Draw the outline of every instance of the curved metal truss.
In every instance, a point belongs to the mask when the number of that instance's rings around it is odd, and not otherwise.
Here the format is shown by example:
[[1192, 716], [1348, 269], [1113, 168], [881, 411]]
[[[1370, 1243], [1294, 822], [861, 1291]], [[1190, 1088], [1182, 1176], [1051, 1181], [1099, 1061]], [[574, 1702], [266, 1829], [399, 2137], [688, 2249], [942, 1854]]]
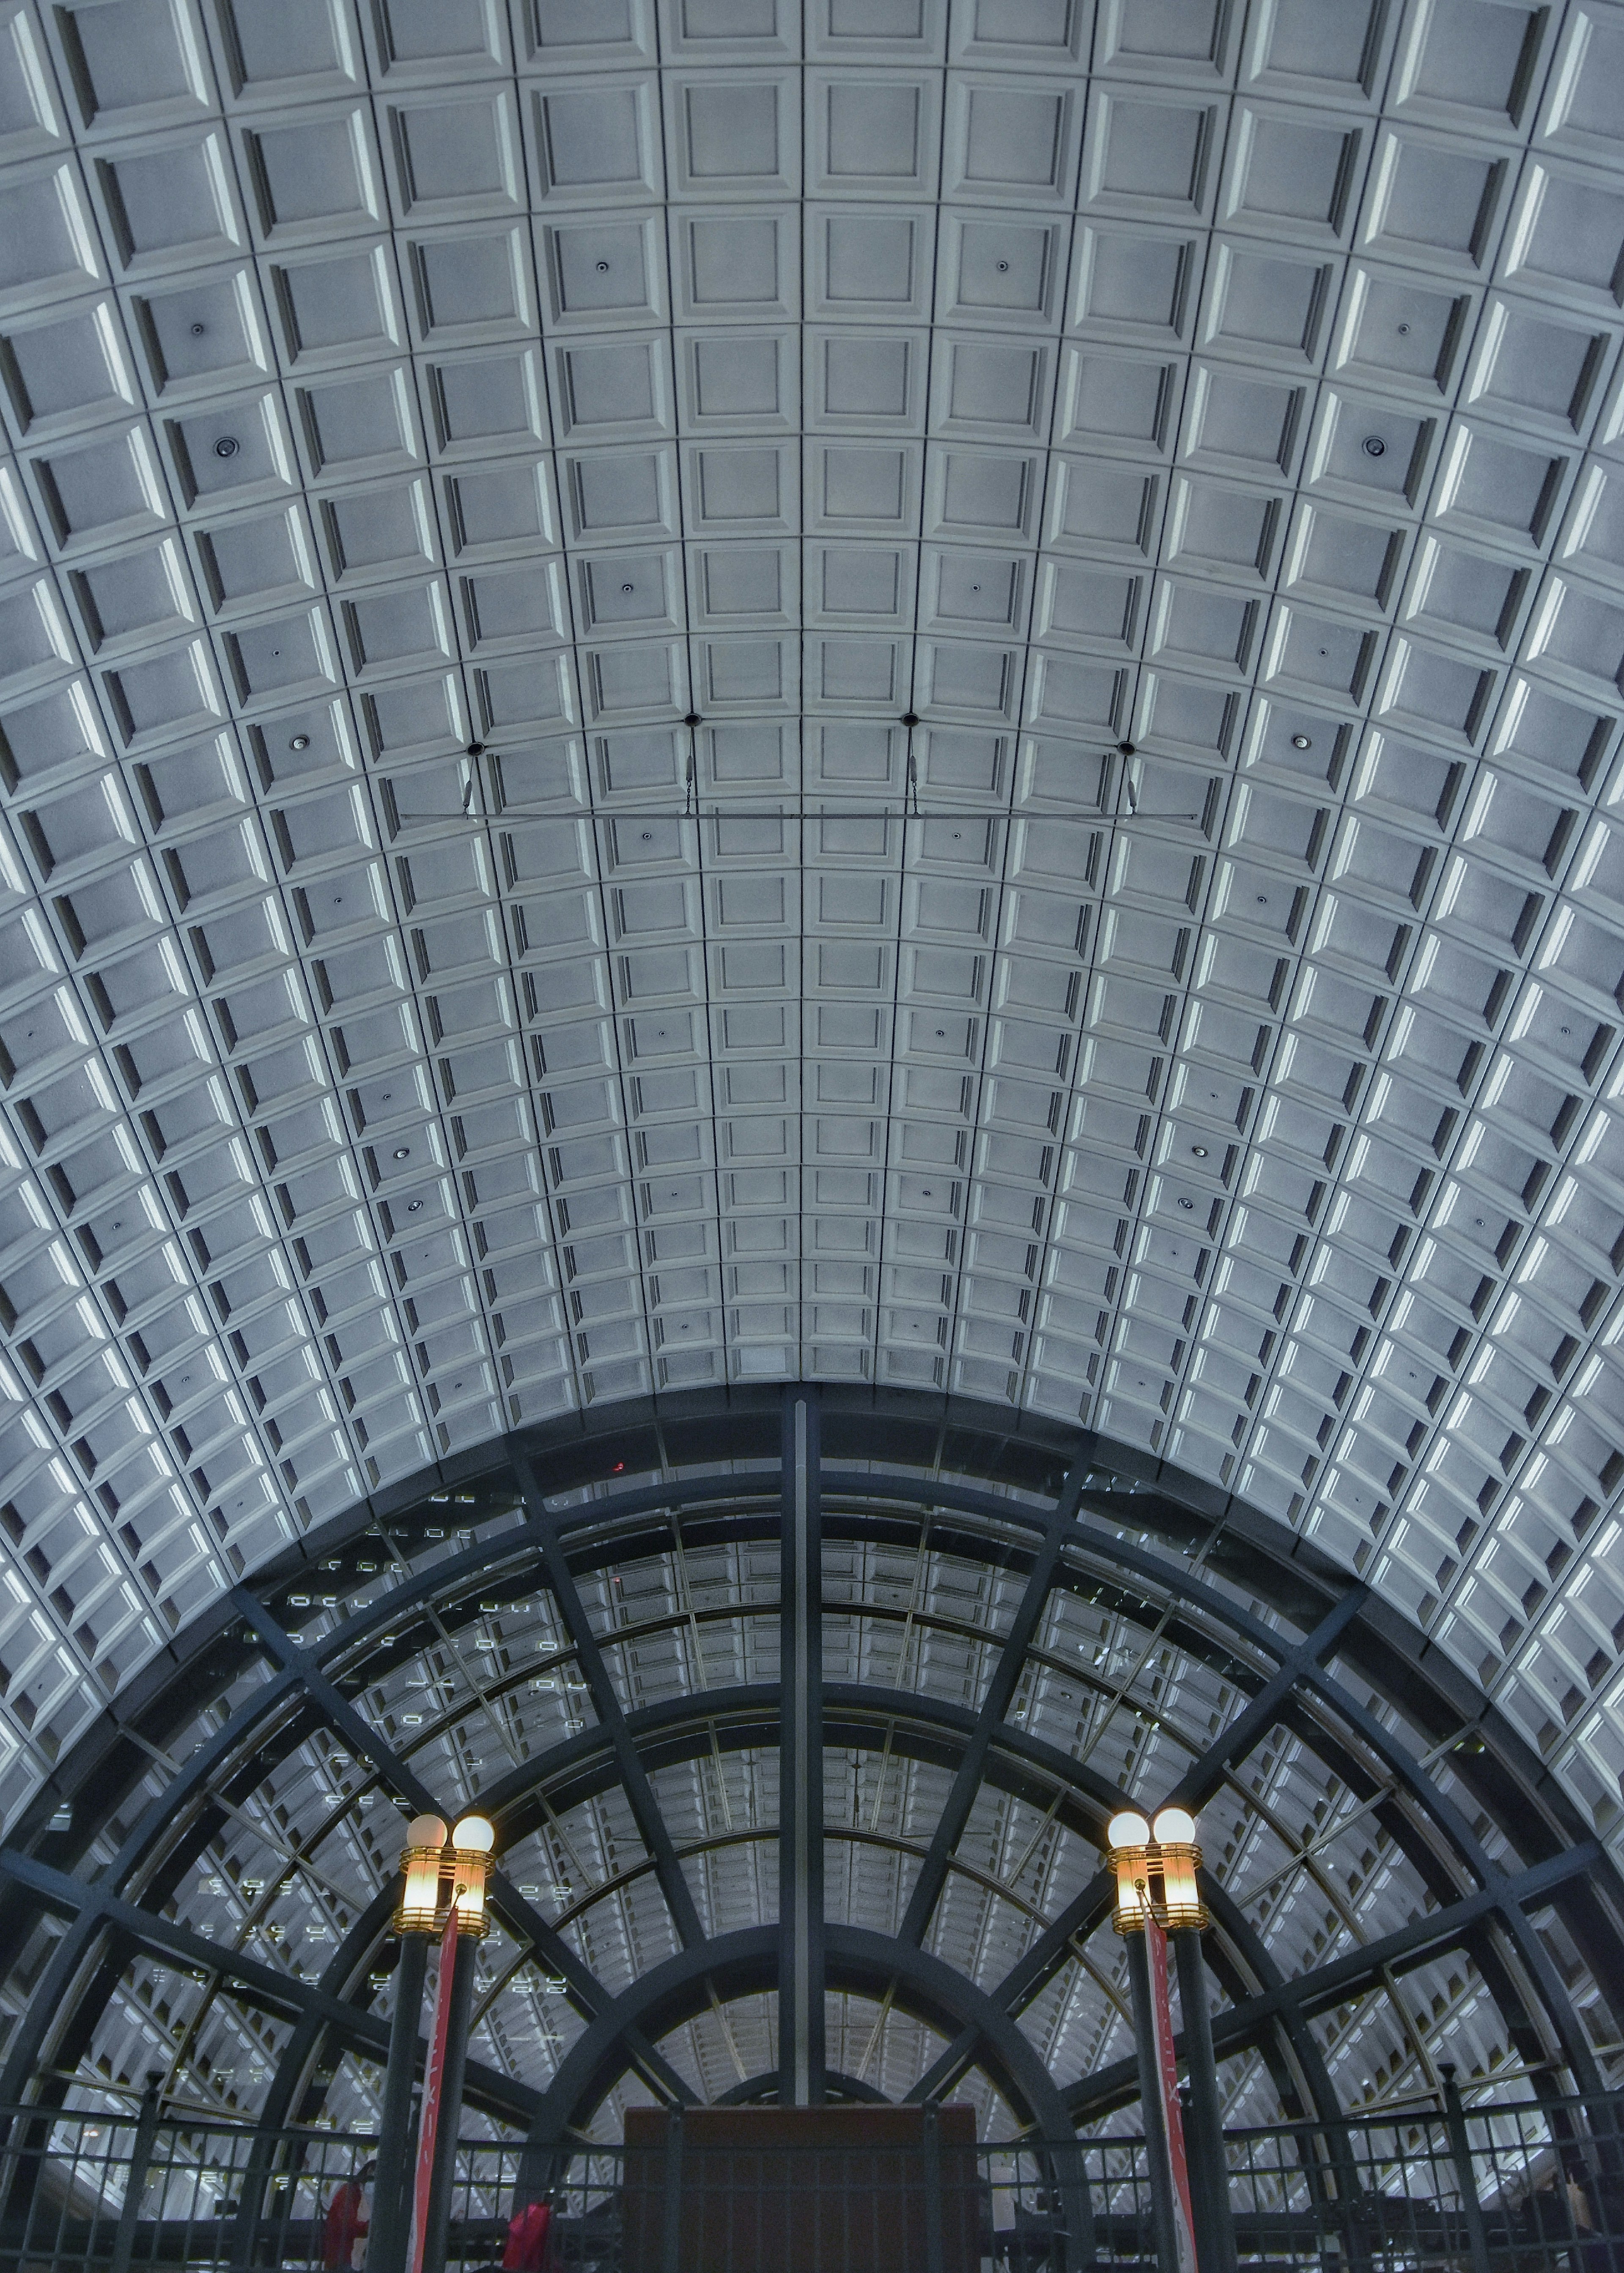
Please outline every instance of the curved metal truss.
[[1099, 1844], [1123, 1793], [1204, 1810], [1218, 2045], [1231, 2115], [1335, 2112], [1430, 2087], [1435, 2059], [1589, 2093], [1605, 2084], [1624, 2011], [1624, 1900], [1596, 1841], [1521, 1740], [1414, 1632], [1303, 1539], [1244, 1505], [1086, 1432], [953, 1401], [800, 1386], [611, 1409], [511, 1439], [333, 1521], [198, 1618], [68, 1757], [0, 1858], [0, 1938], [14, 1957], [2, 2102], [56, 2101], [162, 2067], [172, 2096], [277, 2124], [332, 2108], [353, 2120], [385, 2047], [397, 1807], [451, 1812], [477, 1793], [503, 1853], [468, 2090], [474, 2108], [545, 2146], [613, 2117], [627, 2097], [816, 2100], [976, 2090], [1003, 2130], [1085, 2127], [1137, 2091]]

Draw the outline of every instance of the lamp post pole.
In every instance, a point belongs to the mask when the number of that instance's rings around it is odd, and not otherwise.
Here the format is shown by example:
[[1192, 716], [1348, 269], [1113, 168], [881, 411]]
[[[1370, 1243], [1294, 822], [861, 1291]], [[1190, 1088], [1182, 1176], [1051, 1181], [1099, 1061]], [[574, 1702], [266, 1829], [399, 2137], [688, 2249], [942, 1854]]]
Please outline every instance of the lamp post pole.
[[1177, 1961], [1186, 2052], [1194, 2159], [1200, 2197], [1197, 2244], [1202, 2273], [1237, 2273], [1237, 2256], [1207, 1992], [1207, 1981], [1199, 1927], [1182, 1927], [1172, 1933]]
[[401, 1943], [380, 2124], [380, 2135], [367, 2260], [374, 2273], [404, 2273], [410, 2228], [409, 2173], [411, 2161], [411, 2109], [428, 1944], [435, 1928], [440, 1875], [447, 1828], [440, 1819], [428, 1816], [415, 1818], [407, 1828], [402, 1898], [393, 1922]]
[[401, 1961], [395, 1966], [395, 2008], [389, 2022], [389, 2062], [385, 2068], [385, 2101], [378, 2112], [378, 2172], [373, 2179], [373, 2219], [366, 2241], [366, 2261], [375, 2273], [405, 2273], [405, 2254], [411, 2232], [411, 2202], [406, 2179], [411, 2166], [411, 2085], [417, 2078], [417, 2033], [423, 2016], [423, 1977], [427, 1969], [427, 1947], [439, 1910], [439, 1873], [446, 1848], [446, 1827], [438, 1816], [415, 1816], [407, 1825], [407, 1841], [401, 1862], [401, 1899], [393, 1919], [395, 1934], [401, 1934]]
[[1158, 2273], [1183, 2273], [1178, 2244], [1169, 2145], [1160, 2077], [1157, 2069], [1152, 2007], [1153, 1987], [1143, 1927], [1124, 1932], [1151, 2206], [1154, 2257]]

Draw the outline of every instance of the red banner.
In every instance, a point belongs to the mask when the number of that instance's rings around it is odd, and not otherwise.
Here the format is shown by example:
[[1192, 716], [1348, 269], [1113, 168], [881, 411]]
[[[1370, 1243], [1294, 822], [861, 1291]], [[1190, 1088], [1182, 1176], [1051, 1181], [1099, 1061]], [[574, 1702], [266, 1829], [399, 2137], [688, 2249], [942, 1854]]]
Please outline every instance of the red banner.
[[1156, 2065], [1171, 2173], [1174, 2215], [1179, 2273], [1198, 2273], [1193, 2218], [1179, 2097], [1169, 1994], [1167, 1935], [1147, 1904], [1144, 1914], [1144, 1932], [1150, 1973], [1152, 2017]]
[[454, 1901], [441, 1942], [436, 1990], [434, 2027], [422, 2103], [414, 2202], [412, 2241], [410, 2259], [410, 2273], [423, 2273], [429, 2202], [434, 2160], [457, 1949], [457, 1907]]

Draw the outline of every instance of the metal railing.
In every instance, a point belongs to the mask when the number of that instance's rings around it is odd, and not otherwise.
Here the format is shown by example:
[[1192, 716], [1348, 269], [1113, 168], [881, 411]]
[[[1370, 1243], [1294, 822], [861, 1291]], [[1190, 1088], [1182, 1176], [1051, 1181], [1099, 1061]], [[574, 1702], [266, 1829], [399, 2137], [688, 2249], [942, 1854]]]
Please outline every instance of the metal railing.
[[[1125, 2132], [1073, 2142], [941, 2148], [936, 2161], [894, 2149], [775, 2148], [764, 2154], [688, 2145], [677, 2164], [663, 2153], [581, 2146], [544, 2163], [518, 2139], [466, 2141], [460, 2149], [447, 2264], [466, 2269], [500, 2266], [515, 2213], [536, 2199], [551, 2207], [542, 2273], [1153, 2273], [1154, 2232], [1143, 2139]], [[1227, 2192], [1239, 2264], [1328, 2273], [1624, 2273], [1624, 2096], [1465, 2107], [1451, 2102], [1327, 2124], [1289, 2124], [1226, 2132]], [[147, 2268], [304, 2269], [364, 2265], [349, 2209], [334, 2203], [365, 2171], [376, 2141], [320, 2127], [269, 2131], [161, 2109], [152, 2097], [137, 2111], [0, 2109], [0, 2273], [144, 2273]]]

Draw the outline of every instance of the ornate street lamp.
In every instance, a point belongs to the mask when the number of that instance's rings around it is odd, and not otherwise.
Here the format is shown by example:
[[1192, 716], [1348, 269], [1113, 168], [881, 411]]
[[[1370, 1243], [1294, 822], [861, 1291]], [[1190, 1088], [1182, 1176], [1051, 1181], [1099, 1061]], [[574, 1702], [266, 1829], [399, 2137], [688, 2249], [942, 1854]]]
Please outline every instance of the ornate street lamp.
[[478, 1943], [488, 1930], [485, 1897], [496, 1834], [488, 1819], [470, 1814], [456, 1822], [443, 1857], [446, 1902], [437, 1916], [443, 1924], [432, 2041], [424, 2090], [414, 2199], [412, 2273], [444, 2273]]
[[[1160, 1809], [1153, 1823], [1133, 1810], [1113, 1817], [1107, 1835], [1116, 1884], [1112, 1922], [1126, 1942], [1158, 2256], [1162, 2273], [1178, 2273], [1198, 2254], [1201, 2273], [1235, 2273], [1234, 2242], [1201, 1935], [1209, 1920], [1196, 1876], [1201, 1863], [1195, 1819], [1177, 1803]], [[1187, 2064], [1199, 2222], [1187, 2184], [1167, 1982], [1167, 1939], [1171, 1939], [1177, 1957]]]
[[[391, 1924], [402, 1940], [383, 2102], [368, 2260], [372, 2273], [404, 2273], [416, 2217], [415, 2266], [443, 2259], [460, 2114], [474, 1977], [474, 1947], [487, 1932], [486, 1887], [495, 1834], [490, 1821], [474, 1814], [461, 1819], [449, 1834], [441, 1818], [424, 1814], [409, 1823], [402, 1858], [402, 1887]], [[417, 2187], [411, 2188], [411, 2105], [428, 1947], [436, 1936], [441, 1944], [434, 2028], [425, 2084]]]

